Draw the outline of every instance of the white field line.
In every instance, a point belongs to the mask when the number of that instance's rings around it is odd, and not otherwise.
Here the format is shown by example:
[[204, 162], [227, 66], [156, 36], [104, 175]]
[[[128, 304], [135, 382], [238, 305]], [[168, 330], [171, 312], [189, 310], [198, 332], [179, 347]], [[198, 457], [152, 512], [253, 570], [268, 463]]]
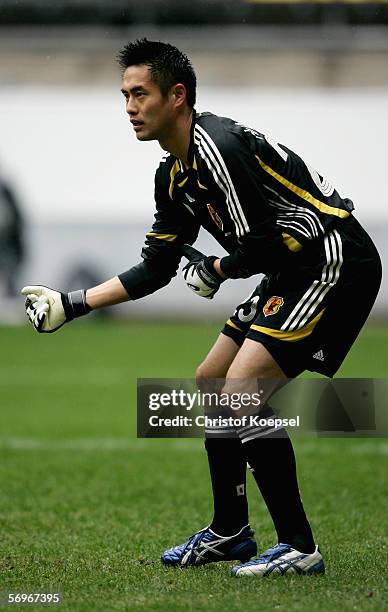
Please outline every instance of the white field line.
[[130, 376], [129, 371], [123, 368], [89, 368], [85, 367], [81, 368], [65, 367], [56, 368], [48, 365], [47, 367], [43, 366], [19, 367], [2, 367], [0, 374], [0, 387], [31, 386], [53, 386], [57, 385], [72, 386], [75, 384], [80, 384], [84, 386], [93, 385], [127, 385], [129, 381], [133, 383], [133, 377]]
[[[388, 442], [377, 439], [373, 441], [371, 439], [367, 442], [362, 441], [362, 438], [349, 438], [349, 440], [343, 439], [343, 443], [340, 451], [335, 450], [338, 454], [347, 455], [376, 455], [374, 456], [388, 455]], [[310, 441], [296, 448], [296, 454], [316, 454], [333, 455], [333, 447], [329, 444], [325, 444], [325, 442], [330, 440], [330, 438], [321, 438], [315, 442]], [[358, 440], [360, 443], [356, 444]]]
[[[55, 451], [119, 451], [123, 450], [138, 451], [142, 451], [146, 449], [152, 449], [153, 440], [139, 439], [115, 438], [87, 438], [58, 440], [50, 439], [28, 438], [9, 437], [7, 438], [0, 438], [0, 450], [10, 450]], [[202, 448], [201, 440], [185, 439], [170, 439], [167, 443], [170, 448], [186, 451], [195, 451]]]
[[[0, 438], [0, 450], [27, 451], [119, 451], [123, 450], [134, 451], [152, 450], [154, 440], [144, 439], [110, 438], [86, 438], [61, 440], [17, 437]], [[344, 442], [340, 452], [345, 455], [388, 455], [388, 442], [379, 440], [357, 444], [353, 439], [349, 445]], [[202, 439], [165, 439], [164, 443], [166, 447], [185, 452], [203, 451]], [[325, 440], [320, 439], [315, 442], [302, 443], [296, 454], [306, 454], [327, 455], [332, 454], [333, 450], [330, 444], [325, 444]]]

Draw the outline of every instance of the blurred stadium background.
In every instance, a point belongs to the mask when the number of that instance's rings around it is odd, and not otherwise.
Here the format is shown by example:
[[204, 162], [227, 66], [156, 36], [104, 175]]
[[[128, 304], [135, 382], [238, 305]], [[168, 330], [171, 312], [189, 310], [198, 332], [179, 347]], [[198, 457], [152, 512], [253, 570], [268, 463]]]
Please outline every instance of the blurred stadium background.
[[[130, 130], [120, 91], [120, 74], [113, 58], [125, 41], [143, 36], [169, 41], [183, 48], [193, 60], [199, 81], [198, 108], [234, 117], [290, 146], [333, 181], [340, 192], [354, 200], [357, 216], [371, 232], [386, 264], [388, 260], [388, 208], [386, 202], [386, 144], [388, 137], [388, 2], [355, 0], [351, 2], [314, 1], [206, 0], [67, 0], [0, 0], [0, 174], [13, 187], [24, 217], [25, 254], [16, 272], [18, 287], [33, 281], [66, 290], [92, 285], [126, 269], [138, 262], [145, 232], [149, 230], [153, 215], [153, 175], [162, 151], [156, 143], [139, 144]], [[228, 314], [240, 296], [249, 292], [252, 281], [240, 281], [226, 286], [212, 305], [204, 304], [186, 290], [180, 279], [175, 279], [172, 286], [143, 301], [113, 309], [114, 314], [134, 316], [221, 318]], [[22, 300], [9, 299], [3, 282], [0, 313], [2, 321], [19, 321], [23, 318]], [[388, 313], [388, 289], [383, 287], [373, 315], [383, 317]], [[220, 248], [204, 235], [198, 244], [208, 252], [220, 253]]]

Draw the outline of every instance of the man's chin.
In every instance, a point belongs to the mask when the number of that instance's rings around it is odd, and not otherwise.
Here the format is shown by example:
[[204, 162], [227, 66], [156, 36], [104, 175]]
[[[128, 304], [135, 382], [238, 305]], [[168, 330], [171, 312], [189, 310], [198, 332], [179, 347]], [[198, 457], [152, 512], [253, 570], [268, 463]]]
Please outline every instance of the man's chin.
[[137, 140], [142, 141], [150, 141], [155, 139], [152, 135], [146, 132], [140, 131], [138, 132], [136, 132], [136, 136]]

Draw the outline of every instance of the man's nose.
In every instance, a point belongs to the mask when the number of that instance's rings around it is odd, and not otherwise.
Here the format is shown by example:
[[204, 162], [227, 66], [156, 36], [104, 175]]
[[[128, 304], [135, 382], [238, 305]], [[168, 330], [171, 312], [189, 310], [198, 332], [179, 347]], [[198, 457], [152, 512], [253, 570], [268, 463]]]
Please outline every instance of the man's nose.
[[137, 114], [137, 110], [134, 99], [133, 97], [129, 97], [127, 100], [126, 105], [126, 111], [130, 116], [135, 115]]

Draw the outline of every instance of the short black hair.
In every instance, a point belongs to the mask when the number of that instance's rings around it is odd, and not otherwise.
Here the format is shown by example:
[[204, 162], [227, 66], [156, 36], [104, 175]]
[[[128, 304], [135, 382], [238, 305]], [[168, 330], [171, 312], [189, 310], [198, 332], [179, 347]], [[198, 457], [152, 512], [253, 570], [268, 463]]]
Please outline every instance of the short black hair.
[[170, 44], [158, 41], [150, 41], [145, 38], [141, 38], [129, 43], [118, 53], [117, 62], [124, 72], [129, 66], [136, 65], [147, 65], [150, 69], [152, 79], [159, 85], [162, 95], [166, 95], [172, 86], [177, 83], [181, 83], [185, 86], [187, 94], [187, 102], [189, 107], [193, 108], [196, 101], [196, 76], [192, 65], [188, 57], [174, 46]]

